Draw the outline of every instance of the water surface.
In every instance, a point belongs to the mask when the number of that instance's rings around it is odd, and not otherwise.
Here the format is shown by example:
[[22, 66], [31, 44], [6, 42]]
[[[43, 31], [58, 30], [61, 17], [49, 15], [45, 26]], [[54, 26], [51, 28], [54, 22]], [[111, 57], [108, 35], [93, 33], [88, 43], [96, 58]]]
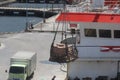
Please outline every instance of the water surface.
[[7, 16], [0, 16], [0, 32], [17, 32], [24, 31], [26, 26], [26, 22], [30, 23], [35, 24], [41, 21], [42, 19], [43, 18], [33, 17], [26, 17], [28, 18], [24, 17], [19, 17], [9, 16], [11, 17]]

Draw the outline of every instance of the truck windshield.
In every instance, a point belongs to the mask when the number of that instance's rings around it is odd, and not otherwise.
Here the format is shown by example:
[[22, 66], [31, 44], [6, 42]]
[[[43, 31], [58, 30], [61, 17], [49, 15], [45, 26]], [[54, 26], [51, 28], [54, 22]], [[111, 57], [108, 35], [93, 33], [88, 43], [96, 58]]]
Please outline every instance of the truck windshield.
[[10, 67], [10, 71], [8, 72], [13, 73], [18, 73], [16, 74], [24, 73], [24, 67], [12, 67], [14, 66]]

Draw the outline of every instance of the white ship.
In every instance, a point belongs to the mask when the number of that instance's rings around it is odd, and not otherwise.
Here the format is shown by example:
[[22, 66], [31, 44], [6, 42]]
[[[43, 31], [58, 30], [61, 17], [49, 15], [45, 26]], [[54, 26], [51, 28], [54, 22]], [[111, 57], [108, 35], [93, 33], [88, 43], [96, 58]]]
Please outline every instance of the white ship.
[[[60, 22], [64, 22], [64, 21], [71, 25], [68, 27], [73, 29], [74, 26], [75, 31], [80, 31], [79, 32], [79, 37], [78, 37], [80, 42], [77, 42], [76, 40], [76, 45], [78, 52], [78, 58], [75, 60], [71, 62], [67, 63], [67, 76], [69, 80], [120, 80], [120, 0], [83, 0], [80, 4], [76, 5], [71, 5], [67, 6], [67, 8], [66, 12], [61, 13], [56, 20], [56, 21]], [[78, 32], [77, 33], [78, 36]]]

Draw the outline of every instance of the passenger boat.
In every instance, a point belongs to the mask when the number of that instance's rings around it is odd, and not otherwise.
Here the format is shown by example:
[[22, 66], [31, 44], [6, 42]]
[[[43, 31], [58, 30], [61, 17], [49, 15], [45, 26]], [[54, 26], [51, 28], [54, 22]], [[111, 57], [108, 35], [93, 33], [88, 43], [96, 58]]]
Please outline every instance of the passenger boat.
[[[78, 51], [78, 58], [75, 60], [71, 62], [67, 63], [67, 74], [68, 80], [120, 80], [120, 0], [82, 0], [82, 1], [80, 4], [76, 5], [70, 5], [65, 8], [67, 8], [66, 12], [61, 13], [56, 20], [56, 21], [61, 22], [67, 21], [69, 25], [70, 29], [72, 27], [77, 27], [77, 30], [74, 31], [79, 31], [79, 42], [76, 43], [76, 47]], [[62, 17], [66, 15], [68, 17], [65, 19]]]

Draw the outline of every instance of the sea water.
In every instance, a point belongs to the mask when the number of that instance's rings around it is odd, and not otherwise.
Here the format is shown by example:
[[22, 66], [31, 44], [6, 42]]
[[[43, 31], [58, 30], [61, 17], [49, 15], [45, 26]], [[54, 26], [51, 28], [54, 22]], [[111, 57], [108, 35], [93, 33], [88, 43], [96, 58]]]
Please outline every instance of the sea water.
[[22, 17], [8, 16], [0, 16], [0, 32], [20, 32], [25, 30], [26, 26], [26, 21], [28, 23], [32, 23], [33, 25], [43, 20], [41, 19], [43, 18], [35, 17]]
[[[26, 23], [32, 23], [33, 25], [37, 23], [42, 21], [44, 19], [37, 17], [24, 17], [18, 16], [20, 17], [16, 16], [18, 17], [14, 16], [0, 16], [0, 32], [17, 32], [24, 31], [26, 27]], [[40, 4], [36, 3], [38, 4], [34, 3], [13, 3], [6, 6], [9, 7], [17, 7], [22, 8], [20, 7], [27, 8], [53, 8], [51, 7], [56, 8], [60, 8], [61, 7], [62, 9], [63, 5], [64, 4]]]

